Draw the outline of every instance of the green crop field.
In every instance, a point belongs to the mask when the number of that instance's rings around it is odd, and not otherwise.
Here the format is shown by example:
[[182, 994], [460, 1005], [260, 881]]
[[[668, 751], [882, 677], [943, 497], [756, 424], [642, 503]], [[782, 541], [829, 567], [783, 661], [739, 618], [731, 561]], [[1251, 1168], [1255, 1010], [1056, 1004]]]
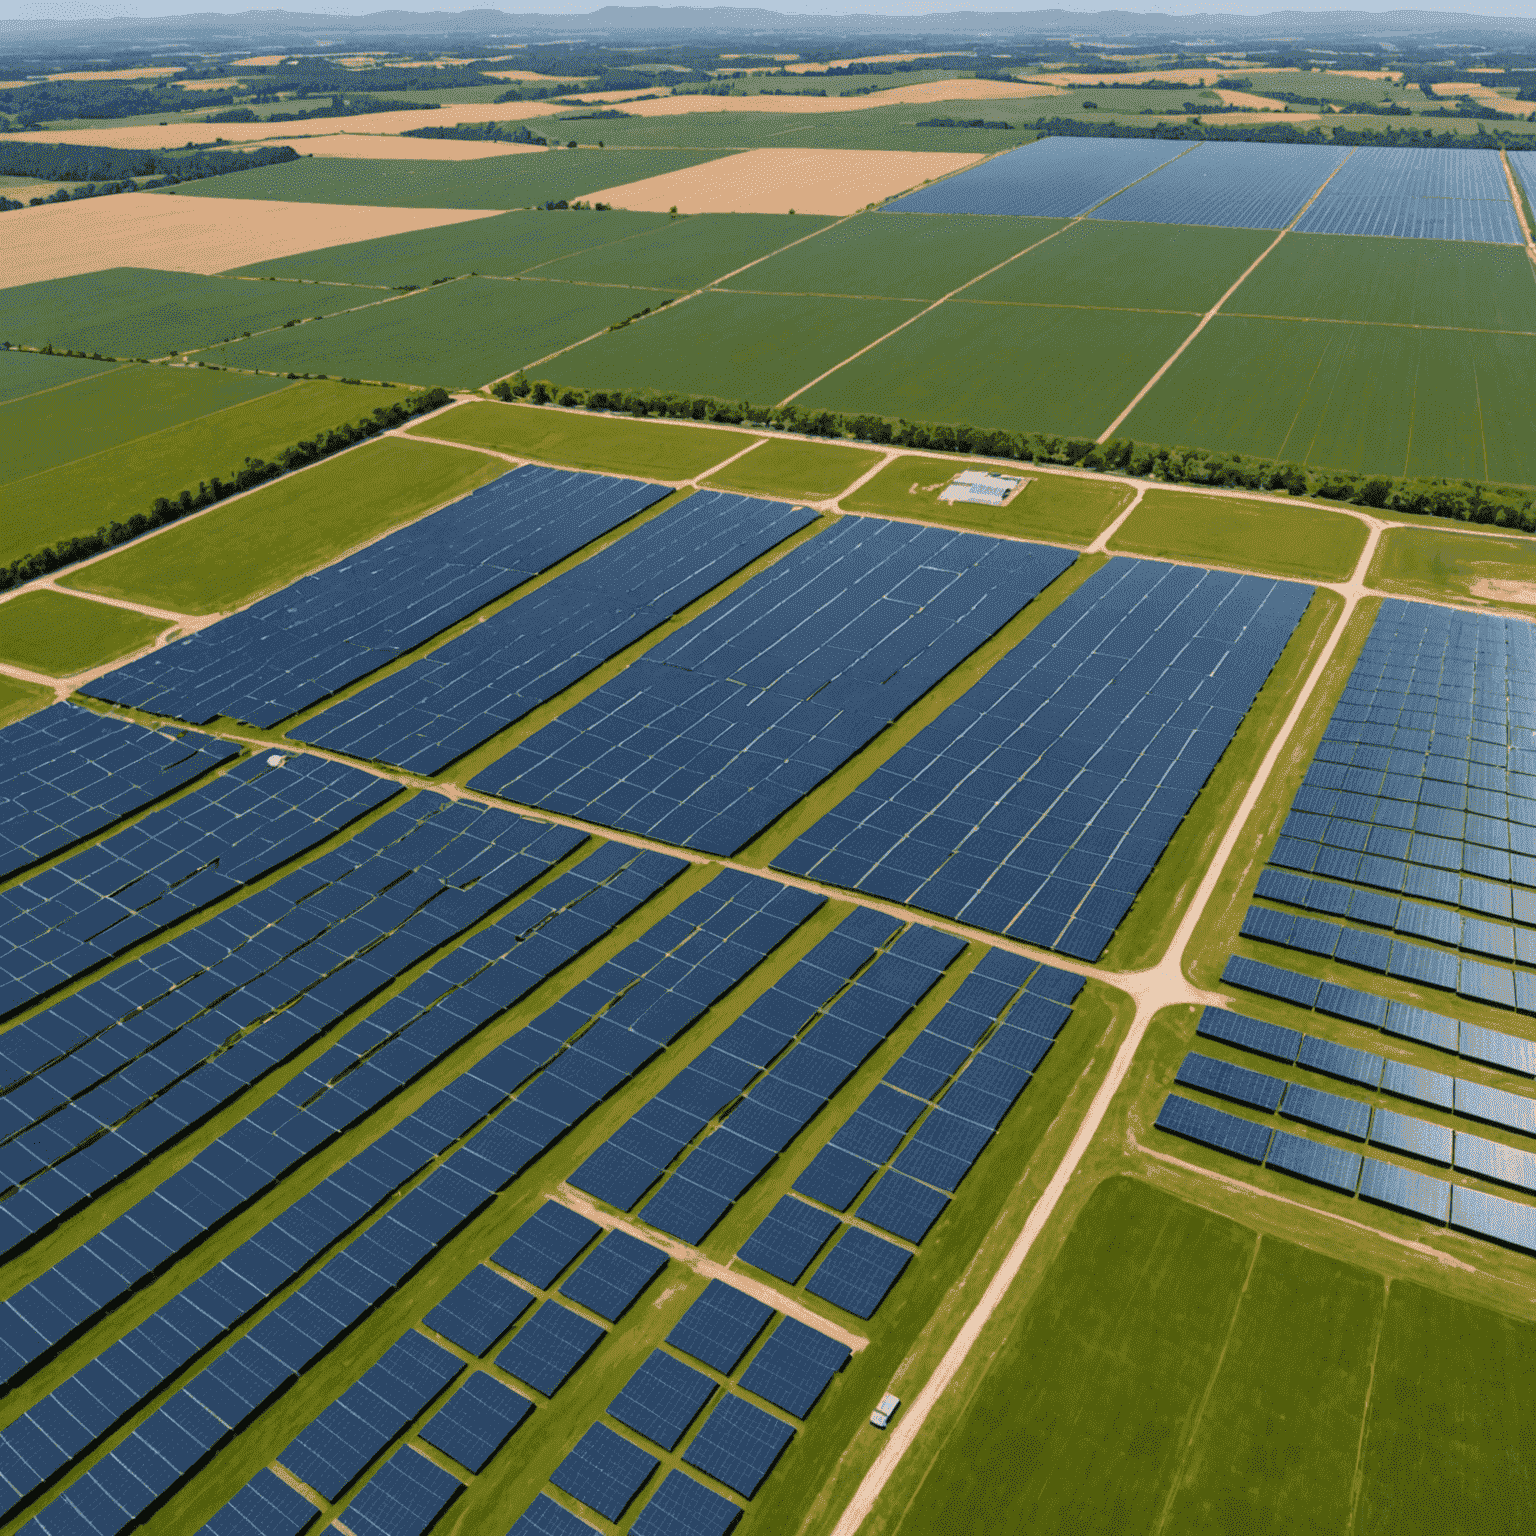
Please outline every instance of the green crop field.
[[49, 676], [68, 677], [105, 664], [148, 646], [169, 627], [166, 621], [114, 606], [51, 590], [27, 591], [0, 605], [0, 662]]
[[10, 483], [0, 506], [0, 563], [11, 560], [64, 538], [149, 511], [157, 497], [171, 499], [216, 475], [231, 476], [248, 457], [271, 457], [299, 440], [364, 417], [376, 407], [400, 399], [400, 392], [310, 381], [287, 387]]
[[710, 486], [758, 495], [791, 499], [826, 500], [832, 498], [880, 461], [879, 452], [829, 444], [805, 443], [773, 438], [710, 477]]
[[1288, 234], [1225, 307], [1228, 314], [1364, 321], [1388, 324], [1536, 333], [1536, 268], [1520, 247], [1468, 242], [1302, 234]]
[[1316, 466], [1388, 475], [1449, 476], [1524, 483], [1536, 482], [1536, 440], [1529, 431], [1528, 383], [1536, 364], [1536, 338], [1342, 323], [1312, 324], [1219, 316], [1213, 321], [1128, 419], [1121, 434], [1138, 440], [1228, 449]]
[[0, 349], [0, 404], [64, 388], [110, 370], [119, 365], [111, 362], [51, 356], [5, 349]]
[[176, 194], [396, 207], [516, 209], [533, 207], [548, 201], [586, 199], [594, 192], [677, 170], [717, 157], [699, 150], [579, 150], [502, 156], [466, 161], [376, 160], [314, 157], [184, 184]]
[[1384, 531], [1366, 579], [1373, 587], [1429, 601], [1510, 605], [1527, 617], [1536, 617], [1536, 543], [1529, 539], [1433, 529], [1396, 527]]
[[156, 358], [249, 333], [378, 300], [376, 291], [338, 287], [298, 287], [132, 268], [113, 270], [0, 290], [0, 338], [27, 345], [64, 347], [124, 358]]
[[1112, 549], [1170, 559], [1260, 571], [1281, 576], [1340, 581], [1350, 577], [1366, 544], [1366, 526], [1357, 518], [1309, 505], [1281, 506], [1267, 502], [1151, 488], [1109, 543]]
[[[1079, 545], [1091, 543], [1126, 505], [1130, 494], [1122, 485], [1038, 471], [1027, 465], [967, 464], [962, 460], [929, 458], [905, 455], [893, 461], [841, 503], [849, 510], [888, 513], [972, 530]], [[1029, 481], [1005, 508], [942, 502], [937, 497], [960, 470], [969, 467], [1006, 475], [1027, 475]]]
[[589, 416], [492, 402], [469, 402], [410, 430], [420, 434], [581, 469], [670, 480], [690, 480], [756, 441], [750, 434], [727, 430]]
[[212, 349], [208, 358], [233, 367], [395, 381], [416, 386], [479, 388], [657, 302], [665, 296], [629, 289], [489, 278], [465, 278], [346, 315]]
[[0, 726], [34, 712], [53, 702], [53, 695], [51, 691], [37, 684], [0, 674]]
[[917, 313], [918, 305], [891, 300], [861, 300], [731, 293], [713, 290], [678, 304], [674, 309], [594, 340], [535, 371], [539, 375], [567, 385], [704, 393], [734, 399], [750, 395], [770, 404], [786, 396]]
[[935, 300], [1063, 227], [1060, 220], [953, 215], [874, 214], [860, 214], [730, 280], [726, 288], [778, 293], [849, 294], [916, 300]]
[[284, 380], [210, 371], [129, 365], [76, 383], [68, 392], [50, 392], [0, 404], [0, 431], [6, 435], [7, 450], [0, 462], [0, 484], [5, 484], [159, 432], [183, 422], [216, 413], [289, 386]]
[[222, 505], [61, 578], [68, 587], [182, 613], [207, 614], [230, 610], [438, 506], [453, 501], [509, 470], [505, 462], [462, 449], [390, 438], [369, 443]]

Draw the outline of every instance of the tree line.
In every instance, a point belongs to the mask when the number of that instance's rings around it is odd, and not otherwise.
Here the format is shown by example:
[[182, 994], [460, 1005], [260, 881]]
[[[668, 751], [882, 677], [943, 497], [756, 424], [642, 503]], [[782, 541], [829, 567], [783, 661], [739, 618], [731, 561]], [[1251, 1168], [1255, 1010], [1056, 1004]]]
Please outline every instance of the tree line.
[[1374, 129], [1331, 122], [1326, 131], [1321, 124], [1303, 128], [1280, 120], [1246, 125], [1184, 121], [1160, 123], [1148, 126], [1089, 121], [1059, 117], [1041, 118], [1027, 126], [1044, 136], [1158, 139], [1452, 149], [1481, 148], [1536, 148], [1536, 137], [1483, 127], [1474, 134], [1419, 128], [1392, 128]]

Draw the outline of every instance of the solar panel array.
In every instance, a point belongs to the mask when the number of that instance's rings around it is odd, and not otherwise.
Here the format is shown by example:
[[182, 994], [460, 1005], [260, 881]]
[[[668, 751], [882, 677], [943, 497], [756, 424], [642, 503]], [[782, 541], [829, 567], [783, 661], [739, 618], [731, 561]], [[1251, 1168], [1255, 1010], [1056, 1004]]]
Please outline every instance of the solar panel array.
[[814, 512], [782, 503], [700, 490], [548, 584], [488, 618], [406, 668], [333, 705], [295, 731], [303, 740], [357, 757], [381, 760], [423, 774], [435, 773], [584, 676], [817, 517]]
[[398, 1450], [339, 1515], [354, 1536], [421, 1536], [464, 1489], [462, 1483], [414, 1448], [406, 1446]]
[[773, 1308], [720, 1280], [711, 1280], [703, 1292], [669, 1333], [666, 1342], [728, 1376], [733, 1374], [738, 1364], [772, 1318]]
[[1032, 600], [1076, 558], [1068, 551], [862, 517], [844, 520], [796, 548], [472, 779], [471, 787], [591, 821], [718, 853], [734, 853], [827, 776]]
[[796, 1432], [791, 1424], [732, 1394], [727, 1394], [717, 1403], [683, 1454], [684, 1463], [698, 1468], [749, 1500], [753, 1497]]
[[558, 1487], [610, 1520], [618, 1520], [659, 1464], [658, 1459], [600, 1423], [591, 1426], [551, 1475], [551, 1481]]
[[475, 1372], [438, 1412], [422, 1427], [421, 1438], [474, 1473], [481, 1472], [533, 1409], [533, 1403], [484, 1372]]
[[725, 1536], [739, 1522], [741, 1511], [739, 1507], [675, 1468], [668, 1472], [661, 1485], [630, 1527], [631, 1536]]
[[1523, 239], [1498, 150], [1363, 147], [1355, 149], [1296, 227], [1297, 232], [1422, 238], [1519, 244]]
[[1322, 145], [1203, 142], [1098, 207], [1091, 216], [1096, 219], [1234, 228], [1281, 229], [1289, 224], [1350, 154], [1348, 149]]
[[472, 1355], [481, 1355], [516, 1322], [533, 1302], [532, 1295], [483, 1264], [478, 1266], [426, 1315], [425, 1325]]
[[715, 1381], [662, 1350], [654, 1350], [608, 1407], [609, 1416], [670, 1452], [674, 1449], [715, 1391]]
[[270, 754], [251, 758], [112, 835], [0, 894], [0, 1014], [13, 1011], [300, 856], [400, 791], [397, 786], [347, 766], [305, 754], [270, 762]]
[[963, 696], [773, 861], [780, 868], [918, 907], [1091, 961], [1101, 954], [1236, 731], [1311, 599], [1308, 586], [1117, 557], [1091, 576]]
[[556, 1201], [547, 1201], [520, 1225], [493, 1255], [494, 1263], [543, 1290], [549, 1289], [558, 1277], [601, 1230], [599, 1225]]
[[841, 1371], [852, 1356], [848, 1346], [793, 1318], [785, 1317], [755, 1356], [740, 1379], [742, 1388], [804, 1421], [835, 1375]]
[[199, 1536], [298, 1536], [313, 1519], [317, 1510], [303, 1496], [271, 1471], [263, 1468], [203, 1528]]
[[457, 502], [387, 536], [213, 626], [154, 651], [82, 687], [89, 696], [202, 724], [224, 714], [265, 728], [333, 694], [537, 575], [669, 494], [670, 487], [525, 464]]
[[621, 1231], [611, 1231], [560, 1287], [560, 1294], [573, 1300], [612, 1323], [622, 1316], [666, 1266], [668, 1258], [663, 1251]]
[[1188, 150], [1186, 145], [1166, 140], [1046, 137], [986, 161], [886, 205], [890, 213], [993, 214], [1071, 218], [1077, 216]]
[[109, 718], [62, 701], [0, 729], [0, 877], [7, 876], [109, 826], [238, 755], [237, 747], [192, 731], [149, 728], [127, 720]]

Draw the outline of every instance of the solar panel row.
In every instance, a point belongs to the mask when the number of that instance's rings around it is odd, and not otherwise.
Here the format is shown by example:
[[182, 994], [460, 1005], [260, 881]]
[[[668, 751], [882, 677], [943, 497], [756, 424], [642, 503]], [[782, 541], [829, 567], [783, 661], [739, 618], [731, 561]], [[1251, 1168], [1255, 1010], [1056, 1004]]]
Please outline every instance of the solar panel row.
[[464, 1489], [461, 1482], [411, 1446], [399, 1448], [341, 1512], [339, 1517], [356, 1536], [421, 1536]]
[[961, 698], [775, 860], [777, 867], [917, 906], [1092, 961], [1101, 954], [1242, 721], [1311, 599], [1310, 587], [1117, 557], [1091, 576]]
[[555, 1201], [547, 1201], [519, 1226], [493, 1255], [494, 1262], [544, 1291], [549, 1289], [561, 1273], [601, 1230], [597, 1224]]
[[297, 857], [398, 792], [398, 787], [337, 763], [301, 754], [272, 764], [267, 755], [250, 758], [117, 833], [0, 894], [0, 1014], [12, 1012]]
[[529, 1293], [483, 1264], [478, 1266], [426, 1315], [425, 1325], [473, 1355], [481, 1355], [518, 1320], [535, 1299]]
[[175, 791], [238, 754], [236, 746], [191, 731], [149, 728], [127, 720], [110, 718], [62, 701], [0, 729], [0, 877], [9, 876]]
[[203, 724], [221, 713], [265, 728], [327, 697], [525, 582], [669, 494], [669, 487], [525, 464], [451, 505], [297, 582], [228, 619], [107, 674], [81, 689], [91, 696]]
[[863, 517], [845, 520], [800, 545], [471, 780], [476, 789], [711, 852], [734, 853], [834, 770], [1036, 596], [1076, 558], [1061, 550]]
[[423, 1427], [420, 1438], [474, 1473], [480, 1473], [534, 1408], [532, 1402], [483, 1372], [476, 1372]]
[[414, 664], [322, 712], [295, 732], [304, 740], [362, 758], [378, 759], [422, 773], [435, 773], [650, 632], [669, 617], [815, 519], [810, 510], [721, 492], [699, 491], [542, 588], [496, 614]]
[[622, 1316], [666, 1265], [667, 1257], [663, 1251], [624, 1232], [616, 1230], [608, 1233], [597, 1247], [560, 1287], [560, 1293], [611, 1322]]
[[317, 1512], [316, 1507], [270, 1470], [263, 1467], [202, 1529], [198, 1536], [297, 1536], [310, 1524]]

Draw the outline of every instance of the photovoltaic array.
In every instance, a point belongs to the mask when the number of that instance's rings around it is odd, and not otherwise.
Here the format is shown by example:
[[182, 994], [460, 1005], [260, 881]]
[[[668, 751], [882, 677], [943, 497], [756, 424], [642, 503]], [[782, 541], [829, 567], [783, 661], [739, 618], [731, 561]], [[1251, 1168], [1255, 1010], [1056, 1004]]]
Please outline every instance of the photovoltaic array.
[[322, 712], [297, 732], [304, 740], [358, 757], [382, 760], [424, 774], [438, 771], [653, 630], [666, 619], [812, 521], [817, 514], [781, 503], [701, 490], [602, 551], [403, 670]]
[[527, 581], [669, 494], [669, 486], [527, 465], [514, 470], [461, 500], [307, 577], [208, 629], [161, 648], [84, 686], [83, 693], [201, 724], [224, 714], [265, 728], [331, 695]]
[[801, 545], [472, 779], [471, 787], [599, 823], [718, 853], [735, 852], [860, 748], [1059, 576], [1076, 557], [1062, 550], [873, 519], [847, 519]]
[[1250, 708], [1310, 601], [1311, 587], [1142, 560], [1114, 559], [1083, 583], [980, 681], [773, 861], [780, 868], [918, 907], [1091, 961], [1101, 954]]

